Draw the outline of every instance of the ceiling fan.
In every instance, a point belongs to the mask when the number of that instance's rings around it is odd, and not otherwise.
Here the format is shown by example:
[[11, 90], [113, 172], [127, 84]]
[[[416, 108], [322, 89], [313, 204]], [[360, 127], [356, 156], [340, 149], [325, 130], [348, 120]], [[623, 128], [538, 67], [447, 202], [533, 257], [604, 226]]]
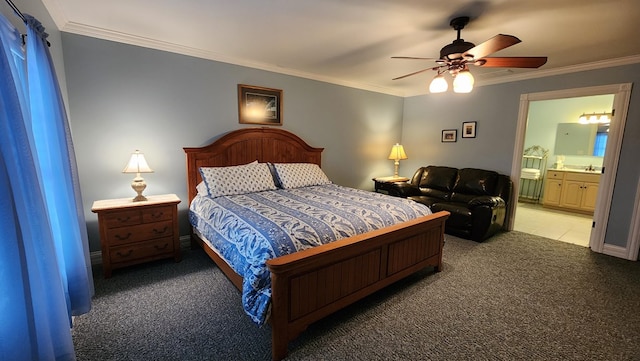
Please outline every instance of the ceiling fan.
[[473, 87], [474, 80], [468, 68], [469, 64], [484, 67], [534, 68], [538, 68], [546, 63], [548, 57], [486, 57], [486, 56], [521, 42], [516, 36], [499, 34], [478, 45], [466, 41], [460, 37], [461, 31], [469, 22], [470, 17], [464, 16], [452, 19], [450, 24], [457, 33], [457, 39], [442, 48], [438, 59], [430, 58], [393, 56], [394, 59], [436, 60], [437, 66], [427, 68], [392, 79], [395, 80], [401, 79], [430, 70], [438, 72], [429, 86], [430, 92], [435, 93], [447, 91], [448, 85], [443, 75], [447, 71], [454, 77], [453, 86], [456, 93], [469, 93]]

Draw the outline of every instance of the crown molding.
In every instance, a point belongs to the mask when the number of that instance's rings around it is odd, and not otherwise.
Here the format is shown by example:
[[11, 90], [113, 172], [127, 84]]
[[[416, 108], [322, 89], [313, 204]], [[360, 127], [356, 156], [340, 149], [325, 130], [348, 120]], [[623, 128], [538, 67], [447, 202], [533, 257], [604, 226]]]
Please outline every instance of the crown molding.
[[197, 48], [185, 46], [173, 43], [123, 33], [73, 22], [67, 22], [60, 30], [64, 32], [87, 36], [132, 45], [159, 50], [206, 59], [236, 65], [283, 74], [359, 89], [403, 97], [404, 93], [397, 90], [370, 84], [348, 81], [306, 72], [238, 58], [226, 56], [221, 54]]
[[[354, 82], [272, 65], [248, 60], [231, 57], [201, 49], [153, 39], [128, 34], [68, 21], [55, 0], [42, 0], [61, 31], [81, 35], [163, 51], [257, 69], [314, 80], [322, 82], [401, 97], [409, 97], [429, 94], [423, 91], [410, 93], [366, 83]], [[526, 80], [572, 73], [618, 66], [640, 63], [640, 55], [626, 57], [548, 69], [538, 69], [531, 72], [507, 75], [485, 80], [476, 80], [476, 87]]]
[[640, 55], [634, 55], [625, 57], [605, 60], [588, 63], [555, 68], [538, 70], [526, 73], [509, 75], [494, 79], [484, 80], [479, 82], [479, 86], [487, 85], [491, 85], [510, 82], [539, 78], [559, 75], [578, 72], [593, 70], [640, 63]]
[[[533, 79], [560, 75], [578, 72], [621, 66], [640, 63], [640, 55], [636, 55], [626, 57], [611, 59], [600, 61], [569, 66], [547, 69], [537, 69], [537, 70], [525, 73], [507, 75], [485, 80], [476, 80], [476, 83], [474, 87], [479, 87]], [[426, 95], [429, 93], [422, 92], [418, 93], [410, 94], [405, 94], [405, 97], [417, 96], [422, 95]]]

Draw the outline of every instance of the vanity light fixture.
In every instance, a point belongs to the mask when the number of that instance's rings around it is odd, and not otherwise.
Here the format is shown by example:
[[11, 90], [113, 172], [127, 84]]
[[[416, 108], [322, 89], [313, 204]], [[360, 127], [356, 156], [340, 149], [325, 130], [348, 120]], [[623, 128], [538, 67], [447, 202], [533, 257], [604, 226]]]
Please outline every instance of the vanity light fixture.
[[611, 121], [612, 113], [603, 112], [601, 113], [594, 113], [596, 112], [588, 114], [587, 113], [583, 113], [579, 118], [579, 123], [583, 124], [606, 123], [610, 123]]

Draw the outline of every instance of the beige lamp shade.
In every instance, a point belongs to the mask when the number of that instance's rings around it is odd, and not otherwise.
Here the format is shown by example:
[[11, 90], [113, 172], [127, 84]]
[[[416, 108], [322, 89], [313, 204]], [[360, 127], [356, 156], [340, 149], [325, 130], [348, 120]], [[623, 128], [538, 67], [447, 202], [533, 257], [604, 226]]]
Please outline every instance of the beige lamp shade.
[[399, 164], [399, 160], [409, 159], [408, 158], [404, 150], [403, 146], [397, 143], [392, 147], [389, 157], [388, 158], [388, 159], [396, 161], [394, 163], [394, 176], [395, 178], [399, 177], [398, 172]]
[[141, 201], [146, 201], [147, 199], [142, 193], [146, 187], [146, 184], [144, 180], [140, 175], [140, 173], [152, 173], [153, 171], [149, 166], [145, 159], [143, 154], [137, 150], [132, 154], [128, 163], [122, 172], [125, 173], [135, 173], [136, 175], [131, 185], [134, 190], [136, 191], [137, 195], [133, 200], [134, 202]]
[[408, 158], [404, 150], [403, 146], [397, 143], [392, 147], [390, 154], [388, 158], [390, 160], [401, 160], [408, 159]]
[[153, 171], [149, 166], [143, 154], [136, 150], [131, 156], [128, 163], [122, 172], [125, 173], [152, 173]]

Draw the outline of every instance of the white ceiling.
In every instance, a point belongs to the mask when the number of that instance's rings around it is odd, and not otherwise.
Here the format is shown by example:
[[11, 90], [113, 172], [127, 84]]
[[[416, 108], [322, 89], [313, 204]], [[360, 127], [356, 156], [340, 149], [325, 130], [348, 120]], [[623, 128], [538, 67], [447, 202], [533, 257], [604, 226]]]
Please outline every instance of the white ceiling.
[[441, 48], [456, 39], [456, 33], [448, 24], [453, 17], [465, 15], [473, 19], [461, 33], [464, 40], [478, 44], [499, 33], [513, 35], [521, 39], [521, 43], [499, 52], [494, 56], [548, 56], [548, 63], [538, 69], [497, 69], [471, 67], [477, 85], [481, 85], [600, 67], [640, 62], [640, 0], [491, 0], [479, 1], [457, 0], [111, 0], [42, 0], [59, 28], [63, 31], [179, 53], [340, 84], [394, 95], [407, 96], [427, 93], [426, 86], [434, 75], [431, 71], [400, 80], [390, 79], [435, 65], [432, 61], [391, 59], [392, 56], [438, 57]]

